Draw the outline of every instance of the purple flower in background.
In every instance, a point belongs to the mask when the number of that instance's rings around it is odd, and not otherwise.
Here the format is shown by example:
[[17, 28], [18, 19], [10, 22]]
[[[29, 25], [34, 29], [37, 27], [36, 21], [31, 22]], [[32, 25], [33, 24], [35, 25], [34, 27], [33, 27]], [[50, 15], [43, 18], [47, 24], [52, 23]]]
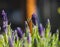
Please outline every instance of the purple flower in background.
[[27, 21], [25, 21], [25, 32], [26, 30], [25, 34], [27, 37], [28, 44], [29, 43], [31, 43], [31, 34], [29, 28]]
[[3, 28], [5, 32], [7, 31], [7, 27], [8, 23], [7, 15], [4, 10], [2, 10], [3, 22]]
[[13, 42], [18, 40], [17, 30], [14, 30], [12, 33], [11, 38], [12, 36], [12, 40]]
[[40, 24], [38, 27], [39, 32], [41, 36], [41, 38], [44, 34], [44, 29], [41, 23]]
[[14, 42], [15, 40], [14, 36], [15, 38], [14, 32], [13, 30], [11, 37], [12, 37], [12, 41]]
[[9, 47], [14, 47], [13, 44], [13, 42], [11, 38], [9, 36], [8, 39]]
[[35, 26], [37, 22], [37, 17], [34, 13], [32, 16], [32, 21]]
[[15, 39], [17, 42], [18, 39], [17, 30], [14, 31], [15, 35]]
[[27, 37], [28, 43], [31, 43], [31, 35], [28, 31], [28, 36]]
[[17, 33], [20, 38], [22, 38], [23, 34], [23, 32], [21, 28], [19, 27], [17, 27]]
[[28, 24], [26, 20], [25, 22], [24, 25], [25, 23], [25, 28], [28, 27]]
[[8, 23], [8, 21], [3, 21], [3, 28], [5, 29], [7, 27]]
[[28, 27], [28, 24], [26, 20], [24, 23], [25, 27], [25, 32]]
[[5, 21], [9, 20], [7, 18], [7, 15], [3, 9], [2, 12], [3, 20]]

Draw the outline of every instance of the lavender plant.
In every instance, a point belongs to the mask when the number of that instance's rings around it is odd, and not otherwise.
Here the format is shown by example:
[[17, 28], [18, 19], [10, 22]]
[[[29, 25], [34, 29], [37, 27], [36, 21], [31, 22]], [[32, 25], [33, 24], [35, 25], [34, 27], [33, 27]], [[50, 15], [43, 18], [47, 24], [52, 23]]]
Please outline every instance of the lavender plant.
[[26, 31], [24, 34], [21, 28], [19, 27], [18, 27], [14, 30], [11, 29], [11, 24], [8, 24], [7, 14], [6, 14], [4, 10], [2, 10], [3, 22], [3, 26], [4, 34], [0, 34], [0, 47], [60, 47], [60, 42], [58, 38], [59, 38], [59, 31], [57, 28], [57, 32], [52, 35], [51, 31], [50, 33], [51, 27], [49, 19], [47, 21], [46, 27], [45, 29], [41, 23], [40, 24], [39, 26], [36, 22], [37, 21], [35, 15], [36, 14], [33, 14], [32, 19], [32, 21], [34, 25], [33, 26], [33, 30], [32, 28], [33, 32], [32, 30], [32, 35], [31, 35], [27, 21], [25, 21], [25, 31]]

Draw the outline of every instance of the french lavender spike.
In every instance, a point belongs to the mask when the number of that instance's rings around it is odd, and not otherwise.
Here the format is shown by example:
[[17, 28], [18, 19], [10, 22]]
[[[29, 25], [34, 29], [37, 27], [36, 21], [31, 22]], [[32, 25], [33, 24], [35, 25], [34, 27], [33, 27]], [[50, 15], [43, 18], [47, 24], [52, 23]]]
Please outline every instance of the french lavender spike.
[[12, 37], [12, 41], [14, 42], [15, 41], [15, 37], [14, 32], [13, 30], [11, 37]]
[[30, 31], [27, 21], [25, 21], [25, 31], [26, 29], [25, 35], [28, 36], [28, 31], [30, 34]]
[[7, 15], [3, 9], [2, 12], [3, 20], [5, 21], [9, 20], [7, 18]]
[[29, 47], [31, 47], [31, 34], [29, 28], [27, 21], [25, 21], [25, 25], [26, 29], [25, 27], [26, 31], [26, 33], [28, 44], [29, 42]]
[[13, 30], [15, 31], [12, 31], [12, 33], [11, 37], [13, 42], [16, 42], [14, 41], [18, 39], [17, 34], [17, 30]]
[[18, 41], [18, 39], [17, 30], [13, 31], [15, 32], [15, 40]]
[[17, 33], [20, 38], [22, 38], [23, 34], [23, 32], [21, 28], [19, 27], [17, 27]]
[[41, 36], [44, 36], [44, 29], [41, 23], [40, 24], [38, 27], [39, 32]]
[[32, 21], [35, 26], [37, 22], [37, 16], [34, 14], [32, 14]]
[[6, 33], [7, 31], [8, 22], [7, 15], [4, 10], [2, 10], [3, 22], [3, 29]]
[[25, 21], [24, 25], [25, 23], [25, 32], [27, 27], [28, 29], [29, 27], [27, 21]]
[[27, 37], [28, 43], [31, 43], [31, 33], [28, 32], [28, 36]]
[[11, 38], [9, 36], [8, 39], [9, 47], [14, 47], [13, 44], [13, 42]]

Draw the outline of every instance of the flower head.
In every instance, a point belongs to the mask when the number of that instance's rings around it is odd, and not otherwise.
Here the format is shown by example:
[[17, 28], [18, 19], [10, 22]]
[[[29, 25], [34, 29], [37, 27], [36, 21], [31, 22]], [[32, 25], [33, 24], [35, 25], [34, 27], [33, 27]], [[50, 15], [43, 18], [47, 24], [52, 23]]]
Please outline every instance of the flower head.
[[27, 37], [28, 43], [31, 43], [31, 35], [28, 31], [28, 36]]
[[7, 17], [7, 15], [4, 10], [2, 10], [2, 14], [3, 18], [4, 21], [8, 20]]
[[32, 16], [32, 21], [35, 26], [37, 22], [37, 17], [34, 13]]
[[7, 28], [8, 22], [7, 15], [4, 10], [2, 10], [3, 22], [3, 29], [6, 33], [7, 30]]
[[18, 39], [17, 30], [14, 31], [15, 35], [15, 39], [17, 42]]
[[27, 28], [29, 28], [27, 21], [25, 21], [24, 25], [25, 23], [25, 32]]
[[42, 37], [44, 34], [44, 29], [41, 23], [40, 24], [38, 27], [39, 32]]
[[22, 38], [23, 34], [23, 32], [21, 28], [19, 27], [17, 27], [17, 33], [20, 38]]
[[8, 38], [9, 46], [11, 47], [15, 47], [13, 45], [13, 42], [11, 38], [9, 36]]

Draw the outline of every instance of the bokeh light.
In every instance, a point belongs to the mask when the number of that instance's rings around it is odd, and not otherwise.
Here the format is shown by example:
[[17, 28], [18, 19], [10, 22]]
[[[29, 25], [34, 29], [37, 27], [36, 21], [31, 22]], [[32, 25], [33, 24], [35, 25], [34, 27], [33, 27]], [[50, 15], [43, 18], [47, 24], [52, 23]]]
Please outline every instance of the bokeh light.
[[57, 10], [58, 14], [60, 14], [60, 7], [58, 7]]

